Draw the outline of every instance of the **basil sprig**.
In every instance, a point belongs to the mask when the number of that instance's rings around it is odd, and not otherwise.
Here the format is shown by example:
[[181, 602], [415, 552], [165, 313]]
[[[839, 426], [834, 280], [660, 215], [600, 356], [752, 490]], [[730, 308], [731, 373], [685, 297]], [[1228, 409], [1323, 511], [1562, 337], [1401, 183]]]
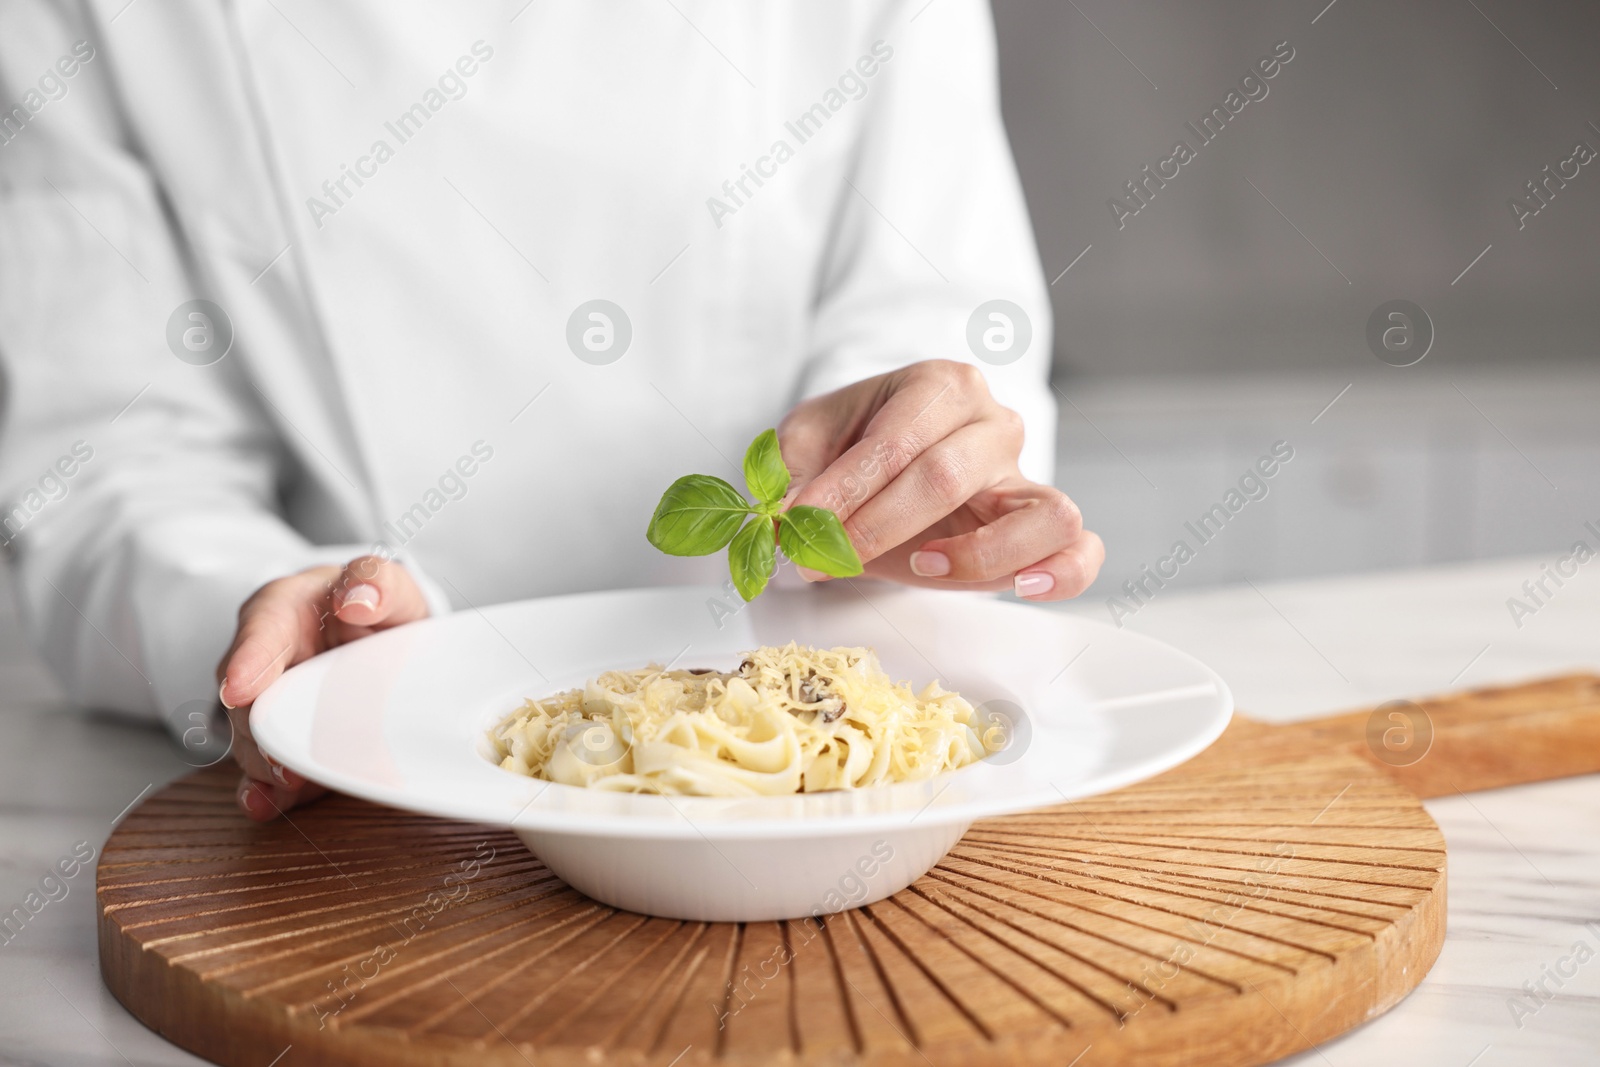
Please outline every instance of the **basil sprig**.
[[797, 565], [838, 577], [851, 577], [862, 573], [863, 566], [836, 513], [823, 508], [803, 505], [779, 512], [780, 502], [790, 486], [790, 474], [782, 459], [775, 430], [767, 429], [752, 442], [743, 460], [745, 481], [757, 502], [752, 505], [732, 484], [710, 475], [688, 475], [676, 480], [661, 497], [647, 530], [648, 541], [664, 553], [682, 556], [707, 555], [729, 547], [729, 565], [734, 586], [745, 601], [750, 601], [763, 592], [775, 568], [775, 551], [780, 541], [785, 555]]

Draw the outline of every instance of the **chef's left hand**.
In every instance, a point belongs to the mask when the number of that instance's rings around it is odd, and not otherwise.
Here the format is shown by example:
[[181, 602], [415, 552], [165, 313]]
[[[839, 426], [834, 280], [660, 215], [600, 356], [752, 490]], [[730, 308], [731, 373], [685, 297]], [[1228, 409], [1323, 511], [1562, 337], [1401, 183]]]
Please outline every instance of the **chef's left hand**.
[[[1084, 529], [1078, 507], [1060, 490], [1024, 479], [1017, 464], [1024, 436], [1021, 417], [992, 398], [981, 372], [969, 364], [931, 359], [801, 402], [778, 426], [781, 453], [793, 476], [787, 504], [817, 505], [837, 512], [869, 574], [921, 586], [986, 590], [1013, 588], [1018, 595], [1038, 602], [1076, 597], [1093, 582], [1105, 557], [1099, 536]], [[801, 571], [812, 580], [826, 576]]]

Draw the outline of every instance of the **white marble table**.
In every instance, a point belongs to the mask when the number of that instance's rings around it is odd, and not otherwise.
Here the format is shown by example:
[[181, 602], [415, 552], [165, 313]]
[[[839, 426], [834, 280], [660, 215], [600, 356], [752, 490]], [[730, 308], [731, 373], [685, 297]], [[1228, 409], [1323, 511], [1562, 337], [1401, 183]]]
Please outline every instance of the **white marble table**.
[[[1508, 1002], [1554, 967], [1581, 940], [1600, 951], [1600, 780], [1592, 776], [1428, 802], [1450, 845], [1449, 934], [1441, 958], [1419, 988], [1393, 1011], [1354, 1032], [1287, 1061], [1297, 1067], [1495, 1067], [1528, 1064], [1561, 1067], [1600, 1063], [1600, 953], [1583, 964], [1533, 1012], [1516, 1019]], [[1401, 697], [1577, 669], [1600, 669], [1600, 565], [1585, 568], [1518, 630], [1504, 603], [1547, 559], [1523, 558], [1451, 567], [1187, 593], [1175, 585], [1128, 622], [1131, 627], [1181, 646], [1215, 666], [1233, 685], [1240, 707], [1263, 719], [1288, 720]], [[0, 618], [0, 910], [9, 910], [80, 840], [98, 847], [123, 809], [145, 790], [187, 769], [155, 732], [70, 712], [23, 647], [9, 611]], [[97, 971], [91, 872], [83, 873], [0, 951], [0, 1064], [169, 1065], [202, 1063], [144, 1029], [103, 990]], [[1105, 619], [1103, 599], [1066, 609]], [[262, 1067], [282, 1050], [262, 1049]], [[295, 1063], [291, 1048], [280, 1067]]]

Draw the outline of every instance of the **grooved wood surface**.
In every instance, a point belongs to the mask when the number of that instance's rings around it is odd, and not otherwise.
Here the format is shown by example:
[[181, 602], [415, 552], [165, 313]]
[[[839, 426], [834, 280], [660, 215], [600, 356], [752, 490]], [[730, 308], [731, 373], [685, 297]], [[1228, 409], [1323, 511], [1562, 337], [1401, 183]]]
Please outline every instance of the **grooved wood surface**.
[[[650, 918], [607, 908], [563, 886], [510, 833], [416, 816], [336, 795], [270, 825], [249, 824], [233, 810], [234, 770], [202, 770], [157, 792], [125, 819], [105, 845], [98, 871], [102, 975], [113, 992], [139, 1019], [179, 1044], [224, 1065], [303, 1064], [954, 1064], [1150, 1065], [1259, 1064], [1307, 1047], [1391, 1007], [1423, 978], [1444, 937], [1445, 843], [1391, 754], [1378, 759], [1350, 741], [1355, 715], [1279, 728], [1238, 718], [1216, 746], [1184, 766], [1128, 789], [1039, 812], [978, 823], [935, 870], [891, 899], [817, 922], [710, 924]], [[1424, 702], [1433, 730], [1430, 773], [1460, 789], [1504, 782], [1506, 759], [1476, 760], [1487, 719], [1498, 725], [1498, 749], [1513, 745], [1523, 720], [1538, 752], [1560, 731], [1585, 737], [1600, 724], [1600, 679], [1575, 677]], [[1586, 765], [1528, 762], [1524, 780], [1594, 768], [1597, 750]]]

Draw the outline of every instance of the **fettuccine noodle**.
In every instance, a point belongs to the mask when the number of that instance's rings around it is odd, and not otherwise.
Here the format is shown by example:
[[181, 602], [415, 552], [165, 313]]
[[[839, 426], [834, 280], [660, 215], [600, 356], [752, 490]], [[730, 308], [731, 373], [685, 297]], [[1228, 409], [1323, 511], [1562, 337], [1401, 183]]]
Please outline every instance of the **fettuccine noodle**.
[[702, 796], [812, 793], [920, 780], [971, 763], [987, 754], [972, 705], [934, 680], [914, 694], [908, 682], [893, 682], [868, 648], [815, 649], [791, 643], [783, 647], [763, 647], [748, 654], [737, 671], [728, 673], [659, 667], [604, 672], [583, 687], [526, 703], [489, 732], [503, 769], [564, 784], [607, 790]]

